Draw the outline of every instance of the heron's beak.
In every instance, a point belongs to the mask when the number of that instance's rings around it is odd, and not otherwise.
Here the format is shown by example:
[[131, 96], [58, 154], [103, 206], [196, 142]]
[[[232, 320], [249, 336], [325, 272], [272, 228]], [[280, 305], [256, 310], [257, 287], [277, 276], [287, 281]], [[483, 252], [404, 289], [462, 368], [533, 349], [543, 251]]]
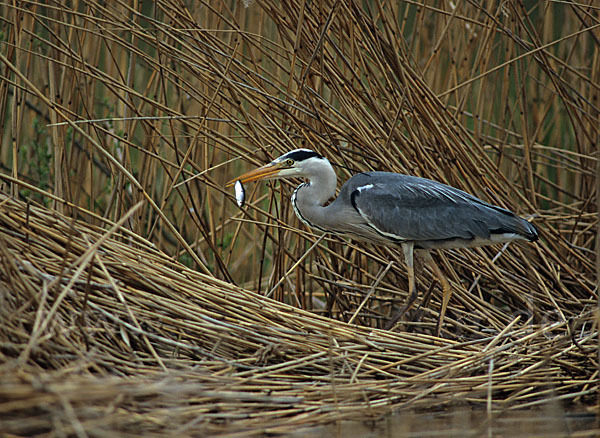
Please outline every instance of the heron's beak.
[[286, 168], [279, 163], [277, 164], [270, 163], [266, 165], [250, 171], [241, 175], [238, 177], [226, 183], [226, 187], [230, 187], [235, 184], [236, 181], [239, 181], [243, 183], [262, 180], [272, 178], [277, 176], [282, 169]]

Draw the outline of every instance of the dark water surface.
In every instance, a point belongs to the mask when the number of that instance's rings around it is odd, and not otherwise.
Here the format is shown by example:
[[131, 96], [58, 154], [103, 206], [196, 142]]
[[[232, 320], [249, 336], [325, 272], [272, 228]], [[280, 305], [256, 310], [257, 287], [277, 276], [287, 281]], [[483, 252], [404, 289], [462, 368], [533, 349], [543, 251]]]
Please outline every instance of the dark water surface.
[[390, 415], [379, 421], [343, 421], [333, 425], [308, 429], [298, 432], [294, 437], [330, 437], [351, 438], [364, 437], [368, 438], [391, 437], [429, 438], [448, 437], [532, 437], [548, 438], [561, 437], [600, 437], [600, 427], [596, 413], [588, 408], [573, 408], [568, 412], [557, 405], [551, 405], [541, 408], [536, 408], [488, 413], [484, 408], [470, 409], [465, 407], [428, 413], [423, 411], [416, 412], [406, 411]]

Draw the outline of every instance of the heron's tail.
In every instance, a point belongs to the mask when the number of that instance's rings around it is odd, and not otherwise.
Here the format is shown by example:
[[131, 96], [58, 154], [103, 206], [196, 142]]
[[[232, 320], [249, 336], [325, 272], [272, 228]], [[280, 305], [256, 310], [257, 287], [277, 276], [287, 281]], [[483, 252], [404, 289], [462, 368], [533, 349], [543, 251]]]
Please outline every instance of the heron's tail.
[[502, 213], [501, 215], [496, 215], [495, 218], [498, 221], [494, 224], [497, 226], [492, 225], [490, 230], [492, 234], [504, 234], [504, 233], [516, 235], [515, 237], [530, 241], [531, 242], [538, 240], [539, 236], [536, 226], [529, 222], [525, 219], [507, 210], [496, 207], [496, 211]]
[[523, 230], [522, 234], [524, 238], [531, 242], [537, 241], [539, 237], [538, 231], [536, 226], [529, 222], [524, 219], [520, 218], [522, 222], [522, 226]]

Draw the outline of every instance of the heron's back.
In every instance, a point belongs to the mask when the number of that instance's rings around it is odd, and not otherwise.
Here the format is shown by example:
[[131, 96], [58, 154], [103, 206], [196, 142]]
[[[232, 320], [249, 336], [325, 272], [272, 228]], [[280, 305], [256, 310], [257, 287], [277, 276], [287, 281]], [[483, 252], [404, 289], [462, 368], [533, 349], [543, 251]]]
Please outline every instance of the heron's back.
[[492, 205], [461, 190], [432, 180], [413, 176], [386, 172], [366, 172], [353, 176], [342, 188], [339, 196], [334, 203], [349, 205], [365, 220], [365, 225], [371, 228], [375, 236], [366, 240], [396, 242], [413, 241], [416, 247], [427, 248], [446, 248], [476, 246], [519, 239], [534, 241], [538, 238], [537, 230], [533, 225], [506, 209]]

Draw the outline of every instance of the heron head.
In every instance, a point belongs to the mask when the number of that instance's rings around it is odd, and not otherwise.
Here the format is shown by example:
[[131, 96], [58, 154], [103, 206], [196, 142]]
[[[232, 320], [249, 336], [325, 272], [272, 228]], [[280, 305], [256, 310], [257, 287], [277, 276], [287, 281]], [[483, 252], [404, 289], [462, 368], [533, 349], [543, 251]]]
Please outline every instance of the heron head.
[[250, 171], [241, 175], [233, 180], [229, 181], [226, 185], [228, 187], [232, 186], [237, 180], [243, 183], [247, 182], [272, 179], [278, 179], [290, 177], [307, 177], [311, 175], [313, 169], [324, 163], [329, 164], [328, 160], [319, 154], [309, 149], [297, 149], [286, 153], [266, 165]]

